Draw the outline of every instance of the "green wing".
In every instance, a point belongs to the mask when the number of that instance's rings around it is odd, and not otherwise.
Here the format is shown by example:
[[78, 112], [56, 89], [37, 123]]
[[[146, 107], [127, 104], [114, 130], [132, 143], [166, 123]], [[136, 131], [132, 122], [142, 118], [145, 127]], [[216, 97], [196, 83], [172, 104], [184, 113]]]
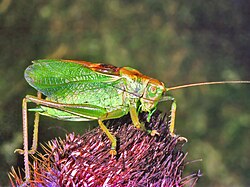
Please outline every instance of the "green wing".
[[[50, 100], [67, 103], [72, 103], [77, 104], [82, 103], [99, 104], [101, 99], [105, 99], [105, 97], [112, 98], [119, 97], [119, 92], [123, 90], [124, 83], [122, 79], [119, 75], [119, 68], [110, 65], [98, 64], [93, 64], [88, 62], [80, 61], [54, 60], [37, 60], [39, 61], [34, 61], [32, 65], [28, 67], [25, 71], [25, 78], [28, 83], [37, 90], [44, 94]], [[111, 105], [108, 102], [107, 105]]]

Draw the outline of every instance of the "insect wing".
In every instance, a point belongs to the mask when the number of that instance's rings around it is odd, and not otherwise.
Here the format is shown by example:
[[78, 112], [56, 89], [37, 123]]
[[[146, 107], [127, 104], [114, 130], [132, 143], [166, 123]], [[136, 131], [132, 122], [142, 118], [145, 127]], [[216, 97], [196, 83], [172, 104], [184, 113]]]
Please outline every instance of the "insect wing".
[[90, 90], [94, 93], [101, 89], [109, 89], [112, 87], [120, 86], [116, 84], [121, 84], [121, 78], [118, 73], [119, 68], [109, 65], [97, 64], [93, 64], [89, 62], [80, 61], [58, 60], [37, 60], [39, 61], [34, 61], [32, 65], [28, 67], [25, 71], [25, 78], [28, 83], [33, 87], [42, 93], [49, 98], [53, 98], [53, 100], [59, 100], [66, 97], [76, 97], [77, 101], [78, 94], [85, 91]]
[[115, 66], [108, 64], [98, 63], [94, 63], [83, 61], [67, 60], [62, 60], [62, 62], [68, 62], [75, 63], [79, 64], [96, 72], [98, 72], [106, 74], [115, 75], [120, 76], [120, 72], [119, 72], [121, 68], [119, 68]]

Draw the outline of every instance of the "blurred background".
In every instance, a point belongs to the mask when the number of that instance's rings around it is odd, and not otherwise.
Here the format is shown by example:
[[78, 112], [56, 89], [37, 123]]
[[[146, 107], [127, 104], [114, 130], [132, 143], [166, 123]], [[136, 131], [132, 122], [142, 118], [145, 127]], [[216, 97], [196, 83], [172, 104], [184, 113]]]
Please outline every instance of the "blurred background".
[[[23, 157], [13, 153], [14, 149], [22, 147], [22, 127], [21, 104], [22, 98], [27, 94], [36, 94], [35, 90], [26, 83], [23, 74], [24, 70], [34, 59], [53, 58], [71, 59], [110, 63], [116, 66], [132, 66], [145, 74], [163, 81], [168, 87], [195, 82], [225, 80], [250, 80], [250, 32], [249, 15], [250, 3], [245, 0], [213, 0], [204, 2], [192, 0], [188, 1], [179, 0], [175, 1], [150, 1], [112, 0], [108, 1], [98, 0], [91, 1], [83, 0], [70, 1], [66, 0], [52, 0], [23, 1], [1, 0], [0, 7], [0, 118], [0, 186], [8, 186], [8, 179], [7, 174], [12, 166], [22, 166]], [[173, 91], [169, 93], [176, 98], [178, 107], [177, 112], [176, 133], [186, 137], [189, 141], [183, 149], [189, 153], [187, 159], [191, 160], [203, 158], [203, 161], [190, 164], [186, 167], [184, 175], [197, 170], [201, 169], [203, 176], [199, 181], [197, 186], [250, 186], [250, 180], [250, 104], [250, 85], [218, 85], [189, 88]], [[94, 126], [89, 123], [79, 123], [63, 122], [43, 117], [40, 122], [39, 141], [43, 143], [57, 136], [64, 137], [65, 132], [72, 132], [81, 133]], [[29, 115], [30, 129], [31, 134], [33, 119], [33, 115]], [[158, 107], [162, 110], [169, 110], [164, 103]]]

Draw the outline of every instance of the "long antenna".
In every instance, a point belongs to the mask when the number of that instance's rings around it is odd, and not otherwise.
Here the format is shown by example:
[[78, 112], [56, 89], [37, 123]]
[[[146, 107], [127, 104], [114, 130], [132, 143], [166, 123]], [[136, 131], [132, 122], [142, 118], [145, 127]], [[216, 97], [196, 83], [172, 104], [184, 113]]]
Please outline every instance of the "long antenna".
[[200, 86], [208, 85], [223, 84], [250, 84], [250, 81], [215, 81], [213, 82], [201, 82], [188, 84], [184, 85], [176, 86], [168, 88], [166, 88], [166, 91], [172, 90], [176, 90], [178, 89], [191, 87]]

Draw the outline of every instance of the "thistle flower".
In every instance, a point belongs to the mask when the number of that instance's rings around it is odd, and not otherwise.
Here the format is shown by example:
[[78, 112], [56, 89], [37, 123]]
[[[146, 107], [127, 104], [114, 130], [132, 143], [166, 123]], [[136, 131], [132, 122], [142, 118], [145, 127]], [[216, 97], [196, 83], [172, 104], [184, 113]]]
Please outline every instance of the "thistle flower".
[[[144, 113], [140, 115], [140, 121], [144, 122], [147, 128], [156, 130], [161, 135], [151, 136], [145, 132], [138, 130], [133, 126], [129, 116], [125, 116], [121, 118], [109, 121], [109, 128], [113, 135], [117, 137], [118, 142], [117, 155], [112, 158], [109, 153], [110, 147], [110, 142], [105, 134], [98, 128], [90, 131], [81, 136], [73, 133], [66, 135], [66, 139], [55, 139], [50, 141], [47, 145], [43, 147], [45, 154], [39, 153], [32, 157], [33, 163], [31, 167], [33, 178], [30, 182], [29, 186], [108, 186], [154, 186], [171, 187], [194, 186], [200, 175], [199, 171], [183, 178], [183, 172], [185, 165], [185, 159], [187, 154], [182, 151], [182, 147], [186, 142], [179, 141], [178, 137], [172, 137], [169, 132], [167, 117], [156, 111], [148, 124], [146, 121], [148, 115]], [[11, 177], [12, 186], [20, 186], [25, 183], [21, 179], [20, 172], [11, 171]]]

